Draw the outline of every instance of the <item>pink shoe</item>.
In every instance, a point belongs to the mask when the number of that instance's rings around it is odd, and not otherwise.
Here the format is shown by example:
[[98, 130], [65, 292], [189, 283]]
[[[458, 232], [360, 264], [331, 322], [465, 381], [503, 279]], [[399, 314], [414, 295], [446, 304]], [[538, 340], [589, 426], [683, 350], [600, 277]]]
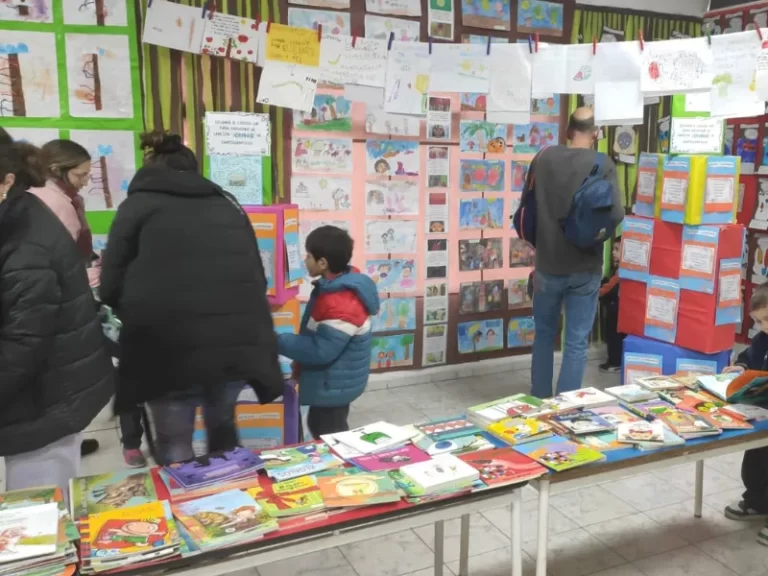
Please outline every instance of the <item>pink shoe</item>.
[[140, 449], [127, 449], [123, 450], [123, 454], [125, 463], [129, 468], [141, 468], [147, 466], [147, 462], [143, 454]]

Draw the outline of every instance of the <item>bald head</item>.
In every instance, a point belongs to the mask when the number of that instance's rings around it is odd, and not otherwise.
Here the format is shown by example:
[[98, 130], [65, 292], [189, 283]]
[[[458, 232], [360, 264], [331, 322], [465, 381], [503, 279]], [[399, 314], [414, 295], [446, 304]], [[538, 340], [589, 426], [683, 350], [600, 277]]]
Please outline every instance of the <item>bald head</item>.
[[579, 107], [570, 116], [567, 129], [567, 137], [573, 144], [577, 146], [581, 145], [590, 147], [594, 141], [597, 131], [594, 120], [594, 114], [592, 108], [588, 107]]

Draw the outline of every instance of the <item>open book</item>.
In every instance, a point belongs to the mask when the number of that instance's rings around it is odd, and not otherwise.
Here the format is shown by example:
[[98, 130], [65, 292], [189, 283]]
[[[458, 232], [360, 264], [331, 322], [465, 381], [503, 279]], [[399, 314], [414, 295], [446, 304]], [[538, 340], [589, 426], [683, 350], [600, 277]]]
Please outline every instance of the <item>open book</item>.
[[768, 402], [768, 371], [747, 370], [740, 374], [725, 373], [713, 376], [707, 375], [697, 377], [700, 386], [722, 400], [731, 403], [738, 403], [758, 405]]

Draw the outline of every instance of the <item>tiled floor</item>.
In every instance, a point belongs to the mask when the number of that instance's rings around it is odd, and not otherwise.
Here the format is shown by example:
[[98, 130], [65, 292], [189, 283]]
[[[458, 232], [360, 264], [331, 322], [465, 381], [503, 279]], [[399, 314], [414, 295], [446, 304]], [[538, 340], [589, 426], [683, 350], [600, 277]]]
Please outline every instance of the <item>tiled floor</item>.
[[[693, 518], [694, 466], [675, 467], [556, 495], [551, 498], [548, 563], [550, 576], [768, 576], [768, 550], [754, 541], [761, 524], [733, 522], [722, 517], [722, 507], [741, 496], [740, 453], [706, 461], [703, 518]], [[399, 424], [458, 413], [467, 406], [528, 389], [529, 358], [521, 358], [503, 372], [409, 386], [387, 388], [379, 383], [352, 406], [351, 425], [358, 425], [384, 418]], [[251, 576], [432, 576], [433, 526], [426, 526], [386, 537], [295, 558], [249, 571]], [[509, 515], [506, 509], [488, 510], [471, 518], [470, 576], [507, 576], [509, 572]], [[83, 461], [84, 473], [94, 473], [122, 466], [116, 423], [104, 412], [86, 434], [101, 441], [101, 451]], [[523, 522], [524, 574], [533, 576], [536, 551], [537, 505], [535, 490], [528, 488], [524, 491]], [[445, 575], [458, 574], [458, 520], [446, 524]], [[604, 375], [597, 370], [598, 360], [590, 360], [584, 384], [604, 387], [618, 384], [618, 375]]]

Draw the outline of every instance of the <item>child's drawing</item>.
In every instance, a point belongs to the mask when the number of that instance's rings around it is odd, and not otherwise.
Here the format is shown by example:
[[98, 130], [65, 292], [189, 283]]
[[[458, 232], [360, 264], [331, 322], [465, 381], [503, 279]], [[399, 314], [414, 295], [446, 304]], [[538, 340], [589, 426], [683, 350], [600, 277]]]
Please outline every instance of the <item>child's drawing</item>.
[[127, 19], [126, 0], [71, 0], [63, 2], [63, 9], [64, 23], [68, 25], [122, 26], [127, 26]]
[[27, 142], [36, 146], [40, 147], [52, 140], [59, 139], [59, 130], [55, 129], [41, 128], [4, 128], [15, 141]]
[[503, 228], [504, 220], [504, 200], [501, 198], [476, 198], [474, 199], [461, 199], [459, 209], [459, 226], [460, 230], [472, 230], [499, 229]]
[[376, 316], [372, 318], [372, 330], [374, 333], [381, 332], [387, 332], [416, 329], [416, 299], [413, 297], [409, 298], [389, 298], [381, 299], [379, 312]]
[[535, 115], [554, 116], [559, 116], [560, 112], [560, 99], [559, 95], [554, 95], [544, 98], [535, 98], [531, 99], [531, 114]]
[[457, 324], [458, 348], [459, 353], [463, 354], [467, 354], [479, 352], [485, 352], [503, 349], [504, 345], [504, 334], [503, 319], [499, 318], [497, 319], [465, 322]]
[[350, 0], [291, 0], [292, 4], [317, 7], [321, 8], [342, 9], [350, 9]]
[[515, 194], [510, 197], [509, 224], [509, 228], [514, 230], [514, 225], [513, 220], [514, 216], [520, 205], [521, 201], [522, 194]]
[[416, 277], [415, 260], [411, 259], [388, 259], [370, 259], [366, 261], [366, 273], [374, 282], [377, 286], [379, 292], [412, 292], [416, 287]]
[[68, 88], [70, 112], [73, 117], [129, 118], [134, 116], [131, 75], [131, 61], [127, 35], [114, 35], [66, 34], [66, 53]]
[[506, 146], [507, 126], [504, 124], [497, 124], [479, 120], [462, 120], [460, 124], [460, 147], [461, 151], [486, 153], [493, 154], [500, 154], [506, 152]]
[[370, 254], [397, 253], [415, 253], [418, 224], [418, 221], [388, 220], [367, 220], [366, 225], [366, 252]]
[[[49, 23], [53, 21], [53, 17], [52, 4], [51, 0], [0, 0], [0, 21], [34, 22], [45, 23]], [[9, 31], [4, 30], [4, 35]], [[6, 41], [4, 36], [3, 41]]]
[[322, 34], [329, 34], [347, 36], [351, 35], [350, 28], [350, 16], [348, 13], [322, 10], [317, 10], [289, 7], [288, 10], [288, 25], [293, 27], [306, 28], [317, 30], [318, 26], [322, 26]]
[[562, 36], [564, 28], [564, 6], [560, 3], [543, 0], [518, 0], [517, 23], [517, 32], [527, 34], [539, 32], [537, 33], [554, 36]]
[[509, 281], [508, 290], [508, 307], [511, 309], [530, 307], [532, 301], [529, 295], [528, 286], [528, 280], [524, 278], [520, 279], [514, 279]]
[[510, 238], [509, 251], [509, 264], [511, 268], [520, 267], [529, 267], [534, 265], [535, 250], [532, 245], [520, 238]]
[[126, 197], [128, 186], [136, 170], [136, 144], [133, 132], [105, 130], [81, 131], [71, 130], [70, 139], [84, 146], [91, 154], [92, 164], [90, 181], [81, 192], [85, 202], [86, 210], [115, 210]]
[[503, 264], [502, 247], [502, 238], [486, 238], [474, 240], [459, 240], [459, 271], [470, 271], [488, 269], [497, 269], [502, 268]]
[[465, 314], [478, 313], [501, 310], [503, 307], [503, 291], [504, 285], [503, 280], [493, 280], [491, 281], [483, 281], [464, 283], [460, 284], [460, 288], [459, 293], [460, 297], [459, 314]]
[[295, 174], [291, 178], [291, 201], [297, 205], [300, 209], [318, 211], [345, 211], [351, 209], [351, 182], [350, 178]]
[[417, 21], [366, 14], [364, 22], [366, 38], [384, 40], [388, 40], [391, 34], [395, 33], [395, 40], [402, 41], [420, 41], [420, 23]]
[[311, 112], [305, 112], [294, 110], [294, 129], [299, 130], [334, 132], [350, 132], [352, 128], [351, 109], [351, 102], [342, 96], [337, 96], [325, 94], [316, 94]]
[[407, 16], [414, 16], [418, 17], [422, 14], [420, 2], [413, 2], [413, 0], [365, 0], [365, 8], [367, 12], [373, 12], [381, 14], [387, 14]]
[[366, 200], [366, 216], [414, 216], [419, 214], [419, 199], [418, 182], [411, 180], [396, 181], [386, 180], [368, 180], [366, 184], [365, 196]]
[[556, 123], [534, 123], [525, 125], [515, 125], [513, 131], [513, 149], [515, 153], [532, 153], [534, 154], [547, 147], [558, 144], [559, 136], [559, 125]]
[[487, 104], [487, 95], [478, 93], [461, 93], [460, 108], [461, 111], [485, 112]]
[[262, 156], [242, 156], [211, 154], [209, 158], [210, 179], [235, 197], [241, 205], [263, 205]]
[[300, 137], [295, 137], [292, 144], [293, 150], [293, 171], [315, 171], [345, 173], [352, 173], [352, 139], [331, 139]]
[[365, 132], [371, 134], [387, 134], [405, 136], [419, 136], [420, 132], [420, 118], [397, 114], [390, 114], [383, 110], [383, 105], [376, 106], [368, 104], [366, 110], [365, 125]]
[[409, 366], [413, 365], [413, 346], [415, 339], [415, 333], [409, 333], [405, 334], [388, 336], [376, 336], [372, 338], [371, 358], [370, 369], [387, 369], [396, 367]]
[[533, 317], [518, 317], [509, 319], [507, 338], [507, 348], [527, 347], [532, 346], [535, 336], [535, 327]]
[[499, 192], [504, 191], [504, 183], [505, 161], [501, 160], [476, 160], [462, 159], [460, 162], [460, 189], [463, 191], [492, 191]]
[[[58, 118], [60, 114], [55, 34], [51, 33], [3, 30], [0, 40], [0, 117], [47, 117]], [[3, 5], [0, 1], [0, 12]]]
[[527, 176], [530, 166], [530, 162], [525, 161], [511, 160], [511, 192], [522, 192], [524, 187]]
[[367, 140], [366, 145], [366, 158], [367, 174], [393, 176], [418, 176], [420, 167], [419, 142], [415, 141], [381, 140]]
[[753, 263], [751, 281], [756, 284], [762, 284], [768, 282], [768, 236], [761, 236], [763, 235], [757, 237], [757, 239], [753, 253], [752, 259]]
[[482, 28], [500, 30], [510, 30], [510, 0], [462, 0], [461, 4], [463, 25], [476, 28]]

